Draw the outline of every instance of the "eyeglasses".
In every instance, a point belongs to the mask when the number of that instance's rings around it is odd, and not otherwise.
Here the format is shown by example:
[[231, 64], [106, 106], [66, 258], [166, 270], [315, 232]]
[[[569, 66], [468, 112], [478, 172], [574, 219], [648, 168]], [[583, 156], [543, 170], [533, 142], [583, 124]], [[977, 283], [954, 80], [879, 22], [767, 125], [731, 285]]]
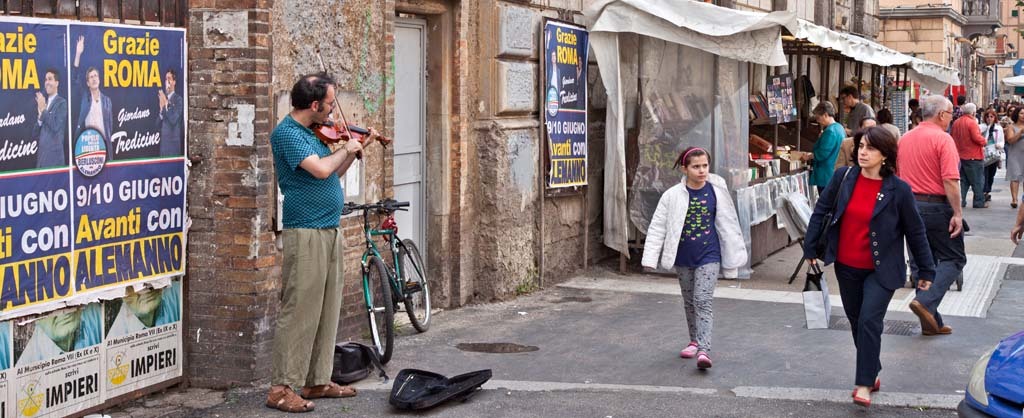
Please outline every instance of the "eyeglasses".
[[940, 114], [941, 116], [943, 113], [947, 113], [951, 116], [953, 115], [953, 111], [945, 110], [943, 111], [941, 111]]

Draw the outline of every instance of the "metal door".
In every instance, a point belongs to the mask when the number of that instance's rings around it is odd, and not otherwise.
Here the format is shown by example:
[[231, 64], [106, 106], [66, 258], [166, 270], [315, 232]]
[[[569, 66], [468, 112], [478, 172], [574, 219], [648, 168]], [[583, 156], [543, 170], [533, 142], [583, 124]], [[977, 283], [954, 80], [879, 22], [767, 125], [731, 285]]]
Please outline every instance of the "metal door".
[[425, 231], [426, 200], [424, 195], [425, 185], [426, 160], [424, 155], [425, 139], [425, 21], [416, 19], [395, 19], [395, 133], [393, 174], [395, 199], [399, 201], [410, 201], [409, 212], [397, 212], [396, 217], [401, 237], [413, 240], [419, 248], [423, 257], [427, 258]]

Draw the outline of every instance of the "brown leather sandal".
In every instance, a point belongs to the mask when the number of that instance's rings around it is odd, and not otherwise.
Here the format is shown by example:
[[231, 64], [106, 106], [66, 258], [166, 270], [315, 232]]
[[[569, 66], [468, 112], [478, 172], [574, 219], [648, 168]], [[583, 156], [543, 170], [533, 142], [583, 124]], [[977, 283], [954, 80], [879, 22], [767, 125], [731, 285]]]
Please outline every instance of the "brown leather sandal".
[[327, 384], [309, 387], [304, 387], [301, 392], [302, 397], [307, 399], [324, 398], [343, 398], [354, 397], [357, 393], [356, 389], [349, 386], [341, 386], [333, 382]]
[[276, 409], [284, 412], [295, 413], [314, 411], [315, 404], [300, 397], [290, 388], [286, 388], [278, 391], [271, 390], [268, 396], [266, 404], [268, 408]]

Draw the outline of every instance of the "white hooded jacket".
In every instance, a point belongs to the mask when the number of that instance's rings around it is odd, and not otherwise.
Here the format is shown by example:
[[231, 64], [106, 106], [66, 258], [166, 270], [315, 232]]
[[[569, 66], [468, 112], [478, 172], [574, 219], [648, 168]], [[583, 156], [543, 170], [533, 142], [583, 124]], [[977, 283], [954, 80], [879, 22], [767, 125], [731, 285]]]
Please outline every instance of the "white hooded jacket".
[[[677, 252], [688, 208], [689, 198], [684, 176], [680, 183], [666, 190], [661, 197], [648, 229], [641, 264], [645, 267], [670, 270], [674, 268]], [[739, 268], [747, 262], [747, 252], [740, 228], [737, 213], [724, 179], [716, 174], [709, 173], [708, 180], [713, 187], [717, 203], [715, 223], [721, 248], [721, 276], [728, 278], [737, 278]]]

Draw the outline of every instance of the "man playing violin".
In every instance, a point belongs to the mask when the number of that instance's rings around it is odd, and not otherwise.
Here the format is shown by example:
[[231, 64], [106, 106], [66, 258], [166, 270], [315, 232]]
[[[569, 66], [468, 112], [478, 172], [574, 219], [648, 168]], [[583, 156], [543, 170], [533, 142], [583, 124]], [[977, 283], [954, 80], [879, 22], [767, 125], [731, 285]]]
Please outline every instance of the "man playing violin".
[[[336, 104], [335, 81], [325, 73], [302, 76], [291, 89], [292, 112], [282, 119], [271, 135], [271, 142], [278, 183], [284, 196], [282, 237], [284, 252], [281, 301], [273, 342], [271, 387], [267, 401], [268, 407], [288, 412], [305, 412], [313, 409], [314, 404], [306, 399], [329, 397], [333, 398], [356, 396], [353, 388], [334, 384], [330, 380], [337, 327], [342, 306], [343, 275], [342, 258], [342, 231], [338, 226], [345, 197], [338, 177], [346, 172], [362, 148], [379, 136], [372, 128], [364, 144], [352, 139], [333, 151], [318, 139], [310, 127], [327, 122]], [[293, 390], [300, 387], [298, 394]]]

